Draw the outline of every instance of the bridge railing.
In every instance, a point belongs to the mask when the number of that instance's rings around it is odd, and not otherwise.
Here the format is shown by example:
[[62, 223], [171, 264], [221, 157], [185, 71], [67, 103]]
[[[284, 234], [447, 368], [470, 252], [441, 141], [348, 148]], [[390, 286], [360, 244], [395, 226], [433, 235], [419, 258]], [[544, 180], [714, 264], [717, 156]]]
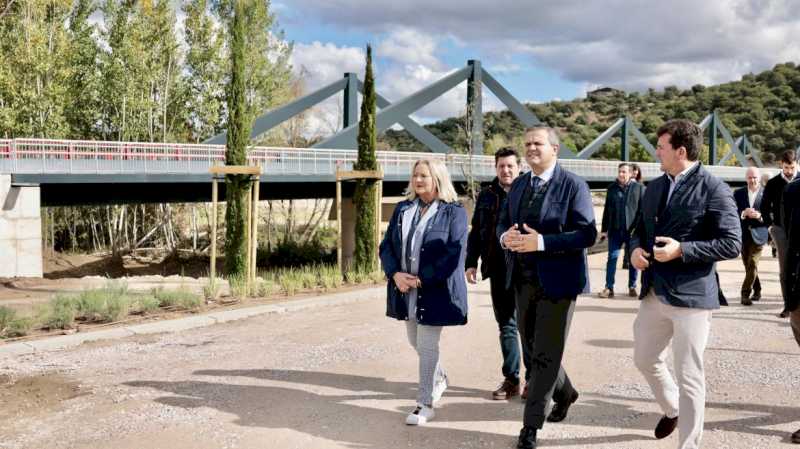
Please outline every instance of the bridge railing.
[[[221, 145], [124, 142], [52, 140], [43, 139], [0, 140], [0, 173], [39, 174], [99, 174], [103, 175], [128, 174], [189, 174], [196, 175], [207, 174], [210, 166], [224, 163], [225, 148]], [[357, 150], [262, 147], [252, 147], [248, 153], [249, 163], [260, 165], [265, 176], [317, 175], [324, 177], [332, 176], [338, 169], [351, 170], [357, 158]], [[397, 181], [409, 178], [414, 161], [420, 158], [432, 158], [444, 161], [455, 181], [473, 178], [480, 181], [491, 180], [495, 175], [493, 156], [474, 156], [454, 154], [379, 151], [377, 158], [387, 178]], [[560, 164], [589, 181], [610, 181], [616, 177], [618, 161], [563, 159]], [[710, 166], [708, 170], [728, 181], [741, 182], [744, 178], [744, 168], [728, 166]], [[661, 175], [658, 163], [639, 163], [647, 180]], [[528, 168], [523, 160], [523, 170]]]

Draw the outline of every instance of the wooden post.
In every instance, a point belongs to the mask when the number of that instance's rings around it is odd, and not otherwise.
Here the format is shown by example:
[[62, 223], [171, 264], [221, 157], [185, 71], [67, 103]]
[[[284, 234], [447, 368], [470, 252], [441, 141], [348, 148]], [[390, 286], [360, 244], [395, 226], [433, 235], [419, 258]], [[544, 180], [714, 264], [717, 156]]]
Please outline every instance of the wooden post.
[[248, 193], [246, 201], [245, 215], [246, 229], [245, 237], [246, 257], [246, 266], [247, 268], [245, 274], [246, 277], [245, 282], [247, 295], [249, 295], [251, 290], [250, 268], [251, 266], [251, 232], [252, 224], [251, 220], [252, 216], [251, 212], [252, 206], [253, 185], [251, 181], [248, 187]]
[[[376, 216], [375, 235], [375, 239], [376, 243], [379, 247], [381, 241], [380, 228], [381, 230], [382, 208], [382, 180], [380, 179], [376, 181]], [[377, 263], [378, 259], [377, 256], [375, 260], [377, 266], [372, 266], [373, 270], [378, 270], [379, 264]]]
[[251, 275], [252, 281], [254, 284], [257, 273], [257, 250], [258, 246], [257, 242], [258, 240], [257, 236], [258, 230], [258, 208], [260, 193], [260, 177], [256, 177], [254, 183], [252, 215], [252, 230], [251, 234], [252, 238], [252, 244], [251, 248], [252, 252], [251, 261], [252, 262]]
[[343, 274], [342, 255], [342, 245], [343, 241], [342, 236], [342, 213], [341, 184], [341, 180], [339, 180], [337, 175], [336, 186], [336, 195], [337, 225], [337, 236], [338, 240], [337, 247], [337, 264], [339, 269]]
[[210, 281], [213, 286], [215, 281], [216, 269], [216, 254], [217, 232], [217, 210], [218, 190], [218, 186], [216, 177], [212, 177], [212, 198], [211, 241], [210, 252], [211, 250], [210, 261]]

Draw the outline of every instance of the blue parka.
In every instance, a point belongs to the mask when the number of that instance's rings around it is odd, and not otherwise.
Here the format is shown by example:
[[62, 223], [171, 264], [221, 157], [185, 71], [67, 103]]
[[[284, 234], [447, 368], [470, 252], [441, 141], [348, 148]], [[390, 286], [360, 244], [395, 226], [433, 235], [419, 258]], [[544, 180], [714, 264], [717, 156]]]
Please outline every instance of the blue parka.
[[[416, 318], [419, 324], [438, 326], [461, 325], [467, 324], [467, 290], [464, 270], [467, 236], [467, 215], [465, 210], [460, 204], [440, 202], [436, 214], [428, 222], [420, 252], [418, 276], [422, 285], [418, 290]], [[399, 203], [396, 207], [383, 240], [380, 246], [380, 257], [383, 269], [388, 279], [387, 292], [387, 316], [402, 320], [408, 320], [407, 304], [403, 294], [396, 286], [393, 279], [394, 274], [401, 271], [402, 245], [402, 220], [404, 211], [413, 205], [412, 201], [405, 200]]]

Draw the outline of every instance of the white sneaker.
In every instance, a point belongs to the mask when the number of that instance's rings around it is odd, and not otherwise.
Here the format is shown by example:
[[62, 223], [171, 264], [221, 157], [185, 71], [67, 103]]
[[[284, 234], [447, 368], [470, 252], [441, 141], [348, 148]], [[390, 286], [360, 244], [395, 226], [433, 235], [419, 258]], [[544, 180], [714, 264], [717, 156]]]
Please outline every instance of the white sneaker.
[[406, 421], [406, 425], [423, 425], [433, 419], [435, 415], [433, 408], [425, 406], [417, 405], [414, 411], [407, 416]]
[[439, 401], [444, 393], [448, 386], [447, 380], [447, 376], [444, 376], [442, 380], [434, 385], [432, 396], [432, 401], [434, 404]]

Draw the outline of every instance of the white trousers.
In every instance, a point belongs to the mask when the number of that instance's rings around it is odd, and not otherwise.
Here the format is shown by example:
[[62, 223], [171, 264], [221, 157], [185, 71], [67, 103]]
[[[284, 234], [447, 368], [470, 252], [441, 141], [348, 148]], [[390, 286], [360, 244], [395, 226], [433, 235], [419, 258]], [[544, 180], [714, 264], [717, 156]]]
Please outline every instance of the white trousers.
[[[643, 299], [634, 323], [634, 362], [649, 384], [657, 402], [665, 415], [671, 418], [678, 416], [679, 442], [678, 449], [699, 449], [703, 430], [705, 399], [705, 383], [703, 357], [709, 335], [712, 312], [707, 309], [688, 308], [671, 306], [663, 303], [651, 292]], [[669, 371], [665, 362], [670, 339], [672, 344], [676, 382]]]
[[443, 326], [436, 326], [422, 325], [417, 323], [414, 316], [410, 314], [409, 319], [406, 323], [408, 340], [419, 356], [419, 385], [417, 399], [417, 404], [433, 407], [435, 399], [434, 394], [435, 385], [441, 383], [447, 377], [440, 363], [439, 343]]

